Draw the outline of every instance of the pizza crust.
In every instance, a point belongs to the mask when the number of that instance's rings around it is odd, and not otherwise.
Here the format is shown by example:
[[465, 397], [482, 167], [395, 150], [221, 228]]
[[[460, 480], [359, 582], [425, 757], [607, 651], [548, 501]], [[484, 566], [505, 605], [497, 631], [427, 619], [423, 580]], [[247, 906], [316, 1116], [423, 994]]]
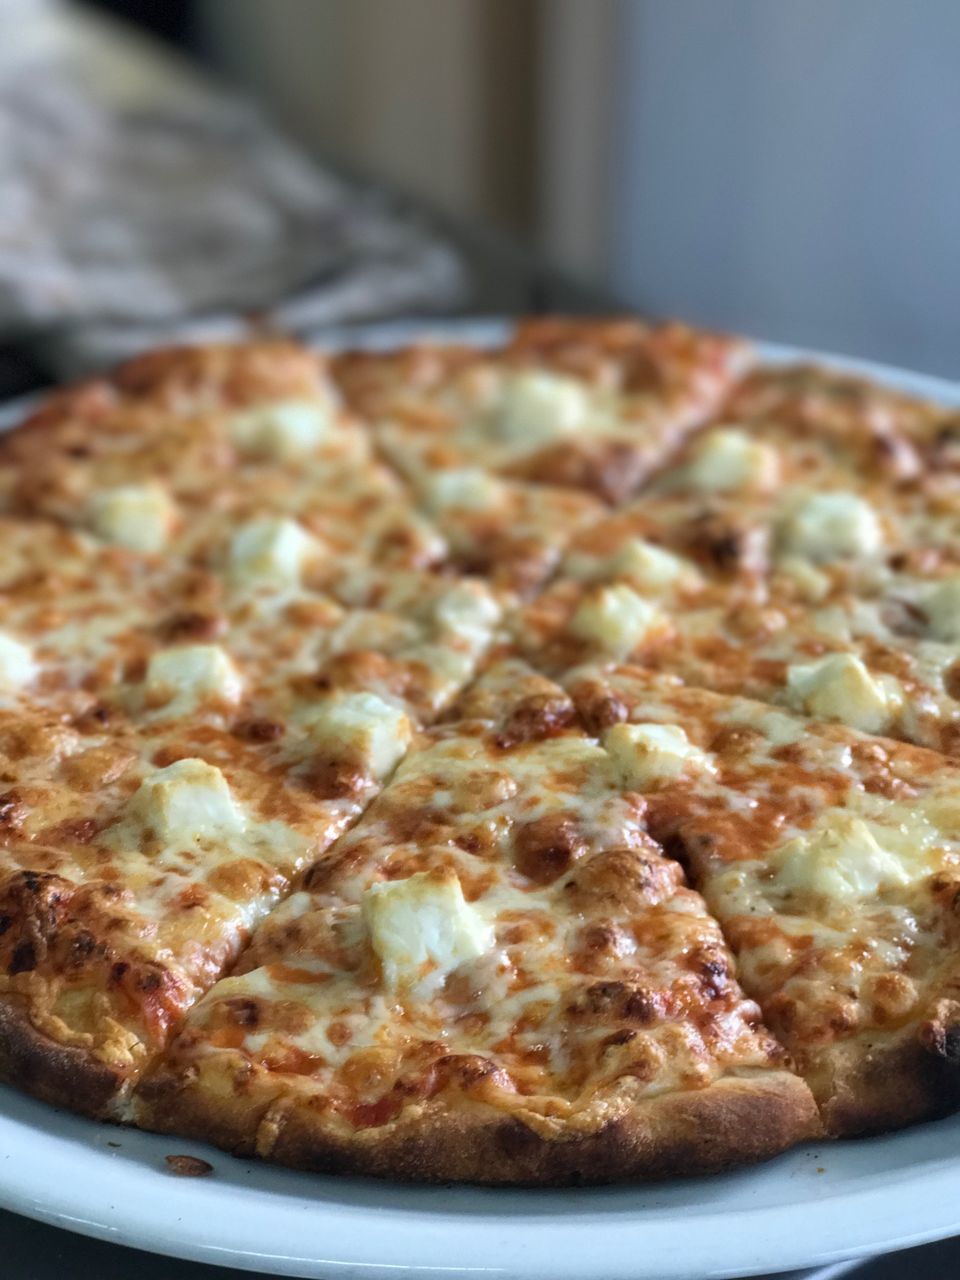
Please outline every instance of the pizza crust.
[[599, 1098], [569, 1120], [545, 1125], [541, 1116], [531, 1117], [541, 1131], [491, 1106], [457, 1098], [410, 1105], [391, 1123], [356, 1131], [283, 1088], [264, 1071], [239, 1084], [222, 1064], [209, 1063], [188, 1079], [178, 1079], [162, 1071], [144, 1083], [134, 1104], [135, 1122], [143, 1127], [209, 1141], [243, 1157], [255, 1156], [295, 1168], [324, 1173], [348, 1173], [421, 1182], [457, 1181], [488, 1185], [585, 1185], [706, 1174], [772, 1158], [801, 1141], [823, 1136], [815, 1105], [805, 1082], [785, 1071], [759, 1072], [720, 1080], [704, 1089], [673, 1092], [625, 1105]]
[[953, 1001], [942, 1001], [934, 1016], [906, 1036], [901, 1034], [884, 1043], [866, 1042], [862, 1039], [834, 1044], [806, 1076], [818, 1098], [825, 1129], [833, 1136], [853, 1137], [886, 1132], [912, 1124], [945, 1116], [960, 1107], [960, 1005]]
[[17, 999], [8, 995], [0, 999], [0, 1079], [23, 1090], [40, 1100], [100, 1119], [117, 1118], [118, 1100], [127, 1081], [124, 1072], [97, 1059], [86, 1048], [61, 1044], [37, 1029], [30, 1020], [24, 1007]]

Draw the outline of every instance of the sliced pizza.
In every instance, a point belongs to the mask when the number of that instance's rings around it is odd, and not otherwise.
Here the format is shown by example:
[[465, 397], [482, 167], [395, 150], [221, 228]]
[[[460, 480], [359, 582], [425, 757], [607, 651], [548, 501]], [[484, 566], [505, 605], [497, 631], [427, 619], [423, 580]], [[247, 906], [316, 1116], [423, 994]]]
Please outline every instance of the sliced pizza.
[[624, 787], [644, 800], [647, 828], [688, 870], [732, 947], [743, 989], [760, 1003], [767, 1024], [785, 1046], [816, 1097], [828, 1131], [841, 1135], [884, 1130], [949, 1111], [960, 1102], [960, 923], [956, 907], [960, 885], [960, 768], [932, 752], [813, 722], [751, 701], [684, 688], [679, 681], [634, 668], [599, 666], [571, 673], [566, 682], [579, 710], [619, 766]]
[[614, 502], [625, 500], [688, 432], [714, 414], [749, 361], [749, 348], [742, 342], [673, 325], [650, 327], [634, 320], [552, 322], [527, 322], [505, 348], [488, 352], [422, 347], [396, 353], [348, 355], [335, 363], [335, 375], [348, 403], [366, 420], [372, 422], [379, 445], [399, 470], [418, 482], [436, 471], [481, 469], [534, 482], [574, 487]]
[[194, 1007], [172, 1047], [138, 1091], [133, 1114], [145, 1126], [209, 1139], [236, 1151], [307, 1168], [425, 1179], [536, 1183], [601, 1181], [711, 1170], [771, 1155], [817, 1129], [812, 1099], [738, 987], [722, 935], [676, 864], [646, 835], [644, 801], [624, 790], [612, 755], [579, 728], [571, 701], [559, 687], [513, 662], [493, 669], [463, 698], [457, 718], [418, 737], [381, 795], [259, 931], [237, 968]]

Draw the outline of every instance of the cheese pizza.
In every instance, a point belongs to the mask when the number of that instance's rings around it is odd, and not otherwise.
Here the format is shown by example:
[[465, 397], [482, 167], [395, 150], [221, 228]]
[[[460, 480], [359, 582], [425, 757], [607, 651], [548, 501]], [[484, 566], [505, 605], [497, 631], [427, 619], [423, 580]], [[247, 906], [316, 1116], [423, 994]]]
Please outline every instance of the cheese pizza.
[[49, 398], [0, 444], [0, 1077], [44, 1099], [96, 1117], [204, 1139], [233, 1151], [308, 1169], [426, 1180], [556, 1185], [710, 1172], [772, 1156], [805, 1139], [875, 1132], [943, 1114], [960, 1103], [960, 499], [957, 412], [829, 369], [759, 365], [746, 342], [673, 324], [547, 319], [523, 322], [497, 350], [435, 345], [329, 356], [280, 340], [155, 352]]

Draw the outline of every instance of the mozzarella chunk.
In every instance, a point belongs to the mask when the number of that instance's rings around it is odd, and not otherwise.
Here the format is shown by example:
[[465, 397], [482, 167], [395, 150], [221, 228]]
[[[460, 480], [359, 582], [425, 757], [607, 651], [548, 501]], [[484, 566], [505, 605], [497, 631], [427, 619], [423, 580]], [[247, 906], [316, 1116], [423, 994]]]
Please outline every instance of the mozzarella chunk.
[[571, 622], [571, 631], [578, 637], [597, 645], [614, 656], [625, 657], [664, 623], [664, 616], [657, 607], [641, 597], [628, 586], [619, 584], [594, 590], [580, 603]]
[[777, 564], [777, 570], [791, 581], [799, 597], [809, 603], [819, 603], [830, 593], [830, 579], [823, 571], [817, 568], [808, 560], [802, 557], [788, 556], [780, 559]]
[[860, 659], [850, 654], [829, 654], [810, 663], [792, 665], [787, 671], [787, 690], [792, 704], [819, 718], [838, 720], [852, 727], [868, 732], [880, 732], [886, 729], [902, 704], [902, 692], [897, 681], [888, 676], [873, 677]]
[[382, 780], [391, 773], [408, 748], [413, 732], [409, 718], [404, 712], [373, 693], [359, 692], [342, 694], [331, 698], [309, 712], [306, 718], [306, 726], [317, 745], [335, 757], [358, 761], [373, 779]]
[[692, 460], [686, 472], [687, 481], [694, 488], [702, 492], [711, 493], [742, 491], [770, 491], [777, 485], [780, 475], [779, 459], [775, 449], [768, 444], [751, 438], [745, 431], [730, 427], [718, 427], [708, 432], [699, 440]]
[[31, 683], [38, 673], [38, 667], [34, 659], [31, 648], [7, 633], [0, 631], [0, 688], [7, 690], [20, 689]]
[[530, 370], [514, 374], [505, 379], [499, 408], [495, 420], [496, 433], [504, 440], [522, 446], [534, 447], [568, 435], [583, 425], [588, 415], [589, 397], [585, 386], [572, 378], [543, 371]]
[[223, 773], [216, 767], [200, 759], [188, 758], [178, 761], [147, 776], [129, 801], [129, 812], [136, 822], [166, 844], [196, 845], [200, 842], [227, 838], [242, 833], [247, 823], [235, 802]]
[[610, 578], [627, 578], [643, 590], [653, 592], [662, 592], [671, 588], [695, 586], [701, 581], [700, 575], [694, 565], [687, 560], [655, 544], [640, 538], [632, 538], [605, 564]]
[[218, 645], [188, 645], [159, 651], [150, 657], [146, 674], [146, 692], [148, 701], [168, 703], [172, 700], [185, 711], [191, 710], [207, 699], [216, 699], [236, 704], [243, 695], [243, 682], [229, 655]]
[[954, 576], [936, 585], [924, 599], [923, 606], [928, 618], [930, 634], [937, 640], [947, 642], [960, 642], [960, 576]]
[[406, 879], [375, 884], [366, 890], [362, 902], [362, 915], [369, 931], [372, 947], [381, 960], [385, 982], [391, 986], [425, 982], [431, 986], [438, 986], [448, 974], [465, 962], [483, 955], [494, 943], [494, 929], [464, 897], [459, 880], [453, 871], [440, 872], [419, 872]]
[[837, 491], [814, 494], [806, 497], [787, 517], [782, 530], [783, 539], [788, 552], [819, 562], [875, 553], [882, 546], [883, 534], [879, 519], [870, 504], [858, 495], [848, 492]]
[[229, 427], [232, 438], [241, 449], [279, 461], [287, 461], [307, 454], [329, 439], [335, 428], [336, 412], [332, 401], [317, 400], [289, 400], [260, 405], [237, 414], [231, 420]]
[[488, 509], [498, 504], [503, 494], [503, 483], [479, 469], [465, 468], [437, 472], [426, 480], [423, 487], [423, 497], [429, 511], [434, 514], [449, 509], [458, 509], [475, 511]]
[[175, 514], [175, 508], [168, 494], [159, 483], [123, 486], [99, 492], [92, 497], [89, 510], [90, 525], [96, 535], [104, 541], [130, 550], [142, 552], [160, 552], [168, 542]]
[[660, 780], [673, 779], [688, 771], [714, 772], [715, 766], [711, 757], [689, 741], [683, 729], [675, 725], [652, 723], [616, 724], [603, 735], [603, 747], [612, 760], [623, 784], [632, 789], [643, 790]]
[[473, 649], [479, 650], [489, 642], [493, 628], [500, 619], [500, 608], [492, 597], [478, 584], [461, 582], [444, 593], [437, 602], [434, 611], [435, 621], [452, 634], [466, 643]]
[[306, 563], [319, 554], [322, 545], [291, 518], [266, 516], [256, 519], [243, 526], [234, 534], [230, 547], [230, 568], [235, 579], [246, 585], [279, 587], [293, 587], [300, 583]]
[[868, 825], [860, 818], [844, 811], [831, 811], [823, 818], [818, 828], [788, 841], [775, 854], [775, 882], [782, 891], [825, 898], [832, 902], [853, 902], [874, 897], [877, 893], [909, 885], [929, 872], [925, 861], [917, 860], [915, 866], [902, 854], [897, 854], [882, 846]]

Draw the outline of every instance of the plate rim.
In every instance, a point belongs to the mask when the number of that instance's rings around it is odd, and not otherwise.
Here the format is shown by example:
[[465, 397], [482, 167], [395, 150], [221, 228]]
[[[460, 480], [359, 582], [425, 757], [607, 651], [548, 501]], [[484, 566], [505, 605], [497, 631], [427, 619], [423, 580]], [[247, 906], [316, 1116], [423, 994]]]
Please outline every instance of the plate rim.
[[[812, 1222], [809, 1205], [803, 1205], [810, 1230], [798, 1234], [797, 1205], [788, 1203], [736, 1210], [737, 1231], [730, 1230], [731, 1214], [722, 1210], [698, 1215], [698, 1240], [685, 1239], [681, 1257], [676, 1257], [677, 1214], [641, 1211], [634, 1214], [569, 1213], [570, 1205], [603, 1192], [453, 1189], [457, 1197], [492, 1201], [522, 1197], [550, 1207], [534, 1212], [431, 1213], [417, 1208], [384, 1209], [383, 1203], [346, 1205], [335, 1189], [362, 1187], [374, 1199], [436, 1195], [436, 1190], [303, 1174], [239, 1160], [197, 1142], [111, 1126], [62, 1112], [0, 1085], [0, 1206], [29, 1217], [103, 1240], [174, 1257], [250, 1270], [268, 1268], [278, 1274], [344, 1280], [458, 1280], [582, 1280], [585, 1275], [611, 1280], [699, 1280], [824, 1265], [945, 1238], [960, 1231], [960, 1165], [952, 1161], [907, 1176], [891, 1196], [886, 1187], [855, 1187], [824, 1197]], [[784, 344], [752, 340], [760, 364], [810, 363], [861, 375], [950, 407], [960, 407], [960, 383], [878, 362]], [[486, 346], [510, 334], [512, 320], [493, 317], [458, 321], [399, 321], [324, 334], [311, 345], [336, 349], [346, 345], [389, 346], [420, 339], [473, 341]], [[161, 1172], [170, 1147], [211, 1159], [228, 1170], [226, 1181], [178, 1179]], [[223, 1215], [213, 1230], [205, 1205], [237, 1202], [255, 1194], [261, 1213]], [[146, 1154], [112, 1181], [104, 1157], [128, 1144]], [[0, 430], [7, 428], [37, 399], [34, 394], [0, 405]], [[309, 1212], [310, 1256], [291, 1251], [305, 1207]], [[775, 1176], [788, 1157], [803, 1158], [803, 1148], [749, 1172], [755, 1177]], [[289, 1188], [306, 1179], [310, 1197], [289, 1196]], [[883, 1138], [843, 1143], [853, 1153]], [[273, 1222], [273, 1245], [263, 1234], [263, 1216]], [[656, 1184], [635, 1187], [636, 1194], [656, 1195]], [[378, 1221], [386, 1241], [364, 1230]], [[316, 1199], [325, 1186], [334, 1191], [329, 1202]], [[127, 1193], [121, 1214], [112, 1202]], [[927, 1125], [903, 1132], [921, 1136]], [[882, 1221], [869, 1216], [880, 1204]], [[464, 1261], [464, 1236], [472, 1259]], [[63, 1177], [72, 1167], [79, 1177]]]

